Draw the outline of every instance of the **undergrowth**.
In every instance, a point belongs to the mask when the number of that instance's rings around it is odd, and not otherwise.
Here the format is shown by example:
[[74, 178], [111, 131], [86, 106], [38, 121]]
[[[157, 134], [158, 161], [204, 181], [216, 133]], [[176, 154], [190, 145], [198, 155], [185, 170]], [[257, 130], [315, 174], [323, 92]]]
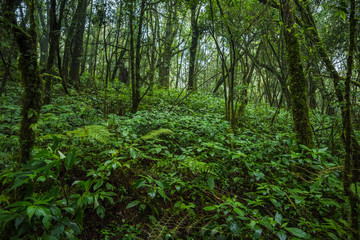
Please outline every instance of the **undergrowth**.
[[1, 194], [0, 199], [0, 236], [5, 239], [225, 239], [347, 239], [349, 231], [347, 220], [348, 204], [342, 190], [341, 143], [337, 131], [339, 124], [336, 119], [313, 112], [312, 120], [317, 146], [314, 150], [296, 145], [291, 125], [291, 115], [283, 110], [278, 111], [266, 105], [248, 105], [238, 130], [234, 132], [224, 117], [222, 100], [203, 93], [192, 94], [187, 98], [176, 90], [167, 91], [155, 89], [144, 98], [139, 111], [135, 114], [130, 114], [130, 93], [124, 89], [118, 90], [113, 89], [108, 92], [108, 112], [104, 113], [104, 92], [70, 96], [56, 95], [51, 104], [43, 107], [39, 122], [35, 126], [37, 143], [33, 153], [33, 160], [25, 165], [17, 166], [15, 162], [18, 150], [19, 108], [19, 94], [7, 94], [1, 98], [0, 135]]

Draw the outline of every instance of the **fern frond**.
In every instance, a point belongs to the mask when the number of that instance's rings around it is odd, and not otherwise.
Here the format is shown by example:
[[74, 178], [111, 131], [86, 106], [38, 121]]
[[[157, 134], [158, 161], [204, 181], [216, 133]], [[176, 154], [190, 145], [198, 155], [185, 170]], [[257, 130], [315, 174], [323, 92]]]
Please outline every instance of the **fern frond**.
[[154, 139], [160, 137], [162, 135], [170, 135], [174, 133], [173, 131], [169, 129], [162, 128], [160, 129], [151, 131], [151, 132], [146, 135], [141, 137], [141, 139], [145, 141], [148, 140]]
[[67, 135], [72, 137], [85, 138], [94, 139], [98, 141], [103, 143], [107, 143], [110, 139], [111, 135], [113, 135], [113, 134], [109, 132], [109, 131], [105, 126], [99, 125], [90, 125], [82, 128], [79, 128], [75, 130], [66, 132]]

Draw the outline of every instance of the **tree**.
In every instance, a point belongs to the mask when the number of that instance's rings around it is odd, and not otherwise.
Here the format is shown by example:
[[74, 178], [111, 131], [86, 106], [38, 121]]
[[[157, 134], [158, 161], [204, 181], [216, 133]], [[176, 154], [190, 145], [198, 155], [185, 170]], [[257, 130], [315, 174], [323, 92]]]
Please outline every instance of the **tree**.
[[284, 24], [284, 33], [286, 44], [287, 58], [290, 77], [290, 88], [292, 104], [292, 110], [295, 132], [299, 143], [311, 148], [314, 144], [309, 117], [309, 110], [307, 98], [307, 81], [305, 77], [303, 67], [301, 63], [300, 48], [296, 34], [294, 15], [293, 5], [291, 0], [281, 0], [281, 13]]
[[189, 59], [189, 66], [188, 85], [188, 89], [191, 90], [195, 90], [197, 85], [196, 77], [195, 72], [195, 65], [197, 52], [197, 48], [200, 35], [198, 23], [199, 15], [200, 11], [199, 0], [190, 0], [190, 4], [191, 20], [190, 19], [191, 27], [191, 44], [189, 50], [190, 54]]
[[[64, 49], [63, 66], [63, 76], [66, 82], [73, 84], [76, 89], [80, 91], [80, 62], [82, 54], [83, 35], [86, 17], [86, 12], [88, 1], [86, 0], [79, 0], [77, 6], [76, 10], [72, 19], [71, 24], [69, 28], [66, 40]], [[70, 74], [69, 71], [69, 62], [71, 56]]]
[[[63, 17], [64, 10], [67, 0], [62, 0], [60, 4], [59, 13], [59, 18], [57, 18], [56, 9], [56, 0], [51, 0], [50, 7], [49, 18], [50, 24], [49, 22], [50, 27], [49, 40], [49, 51], [46, 66], [46, 72], [51, 76], [46, 77], [45, 85], [45, 89], [44, 104], [49, 104], [51, 100], [51, 96], [52, 76], [54, 73], [54, 69], [56, 57], [59, 53], [60, 35], [61, 24]], [[68, 94], [66, 83], [62, 76], [61, 80], [64, 91]], [[58, 59], [59, 62], [62, 59]]]
[[41, 81], [37, 58], [38, 58], [37, 51], [37, 38], [35, 16], [34, 17], [35, 9], [35, 0], [27, 0], [26, 3], [30, 23], [28, 29], [24, 29], [17, 25], [15, 11], [15, 2], [11, 0], [5, 0], [2, 5], [3, 19], [1, 19], [2, 24], [6, 24], [7, 26], [13, 33], [20, 52], [18, 67], [21, 73], [22, 83], [24, 88], [24, 92], [22, 100], [22, 107], [21, 114], [22, 118], [20, 130], [20, 156], [19, 163], [25, 163], [31, 159], [31, 154], [35, 141], [35, 134], [32, 126], [37, 123], [40, 114], [41, 104], [41, 91], [42, 81]]

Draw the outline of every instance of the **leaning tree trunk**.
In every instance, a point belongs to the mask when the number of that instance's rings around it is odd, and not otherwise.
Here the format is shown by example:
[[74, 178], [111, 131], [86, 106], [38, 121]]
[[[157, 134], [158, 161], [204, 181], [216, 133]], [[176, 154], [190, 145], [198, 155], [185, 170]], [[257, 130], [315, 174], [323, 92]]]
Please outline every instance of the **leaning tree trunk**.
[[312, 148], [314, 145], [311, 128], [309, 117], [309, 109], [307, 99], [307, 82], [303, 71], [303, 67], [301, 63], [300, 48], [293, 26], [295, 22], [294, 19], [294, 15], [291, 0], [282, 0], [281, 11], [285, 29], [284, 30], [285, 41], [286, 43], [287, 59], [290, 77], [290, 85], [292, 108], [292, 112], [296, 136], [299, 143]]
[[16, 22], [14, 10], [14, 0], [6, 0], [4, 2], [2, 10], [7, 21], [5, 22], [12, 31], [15, 37], [20, 53], [18, 67], [21, 73], [22, 81], [24, 88], [24, 92], [22, 102], [22, 107], [21, 114], [22, 118], [20, 130], [20, 163], [25, 163], [31, 159], [31, 154], [35, 141], [35, 136], [33, 128], [32, 130], [32, 125], [37, 123], [41, 107], [41, 81], [37, 58], [38, 58], [37, 49], [37, 41], [36, 26], [34, 14], [35, 10], [35, 1], [26, 1], [30, 17], [30, 28], [26, 31], [19, 27]]

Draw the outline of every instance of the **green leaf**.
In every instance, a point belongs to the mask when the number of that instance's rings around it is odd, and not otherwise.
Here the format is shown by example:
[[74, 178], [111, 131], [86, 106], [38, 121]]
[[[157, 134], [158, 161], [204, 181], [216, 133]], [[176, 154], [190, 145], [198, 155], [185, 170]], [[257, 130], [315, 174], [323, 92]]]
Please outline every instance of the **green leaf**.
[[105, 208], [103, 206], [99, 206], [96, 210], [97, 215], [101, 218], [104, 218], [105, 214]]
[[330, 232], [326, 234], [330, 235], [328, 236], [332, 238], [330, 239], [336, 240], [340, 239], [333, 233]]
[[43, 182], [47, 179], [46, 178], [45, 176], [41, 176], [37, 178], [37, 181], [39, 182]]
[[286, 227], [285, 229], [292, 234], [297, 237], [302, 238], [307, 238], [307, 236], [306, 232], [305, 232], [302, 230], [298, 228], [294, 228]]
[[214, 178], [210, 177], [208, 177], [207, 182], [208, 186], [212, 189], [214, 189], [215, 185]]
[[31, 221], [32, 217], [34, 214], [36, 210], [36, 206], [31, 206], [27, 207], [27, 214], [29, 218], [29, 221]]
[[156, 180], [154, 180], [156, 184], [162, 188], [165, 188], [164, 184], [160, 181]]
[[131, 208], [139, 204], [141, 202], [138, 200], [136, 200], [131, 202], [126, 206], [126, 210], [127, 209]]
[[286, 240], [287, 238], [287, 236], [285, 232], [283, 231], [281, 231], [277, 233], [277, 237], [278, 236], [280, 240]]
[[277, 212], [275, 216], [275, 221], [279, 224], [281, 224], [282, 219], [282, 215]]
[[161, 196], [165, 199], [169, 199], [170, 200], [168, 197], [162, 189], [159, 189], [158, 191]]
[[44, 216], [44, 219], [43, 217], [42, 222], [46, 229], [49, 229], [51, 226], [51, 221], [50, 223], [51, 219], [51, 216]]
[[216, 205], [212, 206], [209, 206], [202, 208], [206, 211], [212, 211], [218, 208], [218, 206], [214, 206]]
[[130, 154], [133, 159], [135, 159], [137, 155], [136, 156], [136, 151], [132, 148], [130, 148]]
[[244, 211], [238, 208], [234, 207], [234, 211], [240, 216], [244, 216]]
[[232, 233], [237, 234], [239, 234], [241, 231], [239, 225], [235, 222], [231, 222], [229, 227]]
[[335, 16], [341, 15], [340, 16], [345, 22], [346, 17], [346, 13], [344, 11], [340, 10], [338, 10], [335, 14]]
[[100, 181], [99, 179], [93, 187], [94, 191], [95, 191], [102, 186], [103, 182], [104, 182], [103, 179], [100, 179]]
[[66, 170], [68, 170], [75, 164], [76, 158], [76, 150], [77, 149], [73, 148], [66, 158], [65, 161], [65, 166]]

